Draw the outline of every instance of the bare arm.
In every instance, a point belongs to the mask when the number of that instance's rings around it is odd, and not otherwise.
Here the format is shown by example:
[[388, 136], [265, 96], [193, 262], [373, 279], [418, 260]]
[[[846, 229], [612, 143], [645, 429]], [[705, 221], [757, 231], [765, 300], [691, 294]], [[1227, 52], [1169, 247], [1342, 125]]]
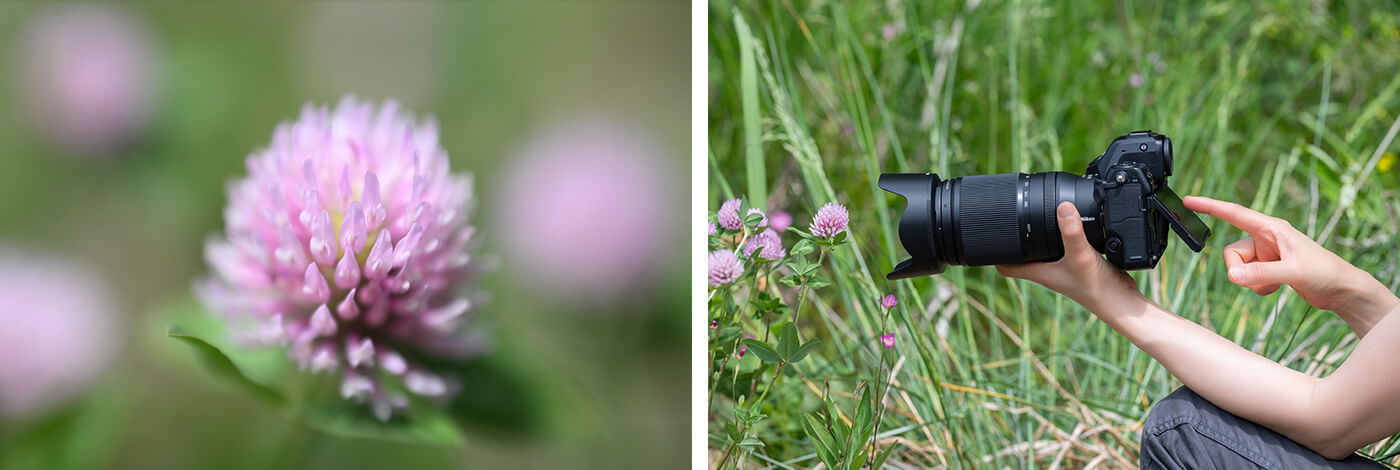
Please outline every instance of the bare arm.
[[1141, 297], [1137, 296], [1098, 306], [1092, 311], [1113, 328], [1154, 358], [1188, 387], [1220, 408], [1276, 431], [1328, 458], [1339, 459], [1368, 444], [1400, 429], [1400, 369], [1394, 365], [1400, 355], [1400, 316], [1388, 315], [1374, 326], [1337, 371], [1321, 380], [1290, 369], [1247, 350], [1194, 322], [1184, 319]]
[[[1057, 214], [1067, 254], [1060, 261], [997, 267], [1005, 275], [1032, 280], [1071, 297], [1154, 358], [1191, 389], [1222, 409], [1274, 430], [1329, 458], [1342, 458], [1362, 446], [1400, 429], [1400, 379], [1400, 368], [1394, 366], [1400, 354], [1400, 315], [1387, 315], [1400, 309], [1400, 302], [1388, 301], [1394, 294], [1369, 292], [1359, 305], [1367, 307], [1386, 306], [1389, 310], [1348, 310], [1345, 318], [1363, 339], [1339, 369], [1324, 379], [1314, 378], [1263, 358], [1203, 327], [1170, 312], [1143, 297], [1129, 277], [1106, 262], [1085, 241], [1079, 218], [1072, 205], [1062, 204]], [[1250, 284], [1250, 277], [1231, 275], [1232, 280], [1258, 291], [1272, 292], [1267, 284]], [[1268, 262], [1256, 257], [1226, 261], [1230, 268]], [[1301, 293], [1310, 302], [1336, 302], [1319, 290], [1310, 295]], [[1257, 273], [1274, 276], [1285, 265], [1274, 264]], [[1297, 271], [1318, 274], [1318, 261], [1312, 260], [1309, 270]], [[1299, 252], [1295, 241], [1286, 249], [1295, 255]]]

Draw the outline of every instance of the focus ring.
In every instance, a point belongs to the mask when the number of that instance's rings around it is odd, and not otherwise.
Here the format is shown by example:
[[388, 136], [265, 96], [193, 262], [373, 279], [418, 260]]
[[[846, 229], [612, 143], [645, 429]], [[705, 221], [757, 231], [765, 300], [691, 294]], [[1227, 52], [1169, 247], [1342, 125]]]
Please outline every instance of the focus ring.
[[968, 176], [961, 178], [960, 199], [957, 211], [961, 242], [967, 265], [977, 265], [1006, 264], [1024, 262], [1019, 236], [1017, 199], [1019, 192], [1017, 187], [1018, 173]]

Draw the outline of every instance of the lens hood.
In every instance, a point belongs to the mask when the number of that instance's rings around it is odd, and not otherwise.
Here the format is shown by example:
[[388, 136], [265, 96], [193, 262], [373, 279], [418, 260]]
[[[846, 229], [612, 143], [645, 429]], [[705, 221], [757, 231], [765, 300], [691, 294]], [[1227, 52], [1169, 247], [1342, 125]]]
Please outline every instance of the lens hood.
[[882, 174], [878, 181], [879, 187], [886, 191], [902, 196], [906, 201], [906, 207], [900, 219], [898, 233], [901, 243], [911, 257], [901, 262], [887, 275], [887, 279], [892, 280], [938, 274], [945, 270], [947, 264], [935, 255], [936, 240], [933, 208], [931, 198], [935, 187], [941, 181], [935, 173]]

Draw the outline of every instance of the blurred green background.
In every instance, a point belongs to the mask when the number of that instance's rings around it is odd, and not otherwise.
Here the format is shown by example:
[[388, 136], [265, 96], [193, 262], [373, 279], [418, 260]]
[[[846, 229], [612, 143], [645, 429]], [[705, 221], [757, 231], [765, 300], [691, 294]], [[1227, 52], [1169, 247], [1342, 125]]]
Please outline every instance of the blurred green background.
[[[605, 114], [655, 141], [666, 167], [683, 171], [689, 152], [689, 6], [684, 2], [227, 2], [114, 2], [104, 7], [132, 20], [150, 40], [154, 89], [151, 116], [133, 142], [103, 156], [77, 155], [36, 132], [32, 109], [22, 105], [23, 34], [34, 20], [63, 2], [0, 2], [0, 243], [81, 261], [103, 275], [116, 295], [124, 348], [89, 394], [60, 410], [32, 420], [0, 423], [0, 468], [56, 468], [56, 455], [81, 468], [259, 468], [277, 465], [289, 446], [312, 446], [304, 468], [669, 468], [687, 462], [687, 273], [683, 257], [654, 259], [657, 283], [628, 301], [576, 305], [527, 280], [508, 276], [509, 259], [479, 287], [492, 298], [478, 318], [492, 326], [498, 356], [535, 381], [542, 397], [540, 429], [520, 436], [469, 429], [464, 449], [310, 436], [232, 385], [202, 370], [190, 350], [165, 337], [166, 326], [189, 313], [191, 282], [207, 272], [202, 254], [204, 239], [223, 229], [224, 182], [243, 175], [246, 155], [266, 145], [277, 123], [293, 119], [304, 102], [332, 105], [345, 92], [372, 100], [397, 97], [411, 113], [436, 115], [454, 171], [476, 174], [477, 226], [487, 235], [480, 253], [497, 253], [501, 235], [492, 230], [498, 175], [535, 133], [557, 121]], [[669, 246], [682, 246], [684, 233], [659, 231], [659, 235], [620, 233], [615, 236], [665, 236]], [[678, 172], [671, 189], [688, 194], [688, 181]], [[680, 213], [656, 225], [682, 224]]]
[[[936, 172], [945, 178], [985, 173], [1061, 171], [1079, 172], [1118, 135], [1149, 128], [1173, 138], [1176, 164], [1170, 185], [1178, 192], [1232, 200], [1289, 221], [1394, 290], [1399, 286], [1400, 144], [1386, 138], [1400, 127], [1400, 8], [1393, 2], [1271, 1], [801, 1], [745, 2], [709, 1], [709, 211], [736, 196], [768, 211], [789, 211], [802, 229], [820, 205], [833, 200], [850, 208], [852, 245], [834, 251], [822, 273], [834, 281], [801, 311], [802, 335], [823, 340], [797, 373], [790, 368], [759, 411], [767, 414], [755, 434], [764, 444], [739, 464], [803, 469], [817, 464], [814, 440], [802, 430], [802, 415], [817, 412], [825, 391], [849, 414], [857, 383], [878, 383], [880, 298], [894, 293], [901, 303], [890, 319], [899, 339], [890, 361], [901, 361], [879, 430], [878, 448], [899, 447], [889, 461], [906, 467], [1011, 468], [1137, 466], [1137, 432], [1152, 403], [1180, 385], [1160, 365], [1077, 305], [1032, 283], [1005, 279], [989, 267], [950, 267], [944, 275], [892, 282], [883, 277], [906, 255], [894, 231], [903, 202], [874, 185], [881, 172]], [[1245, 236], [1222, 222], [1206, 218], [1215, 235], [1200, 255], [1173, 240], [1156, 270], [1133, 272], [1146, 296], [1270, 359], [1321, 376], [1335, 368], [1357, 342], [1345, 324], [1291, 295], [1258, 296], [1228, 282], [1219, 255], [1225, 245]], [[725, 434], [739, 396], [720, 388], [708, 425], [712, 463], [739, 446]], [[1362, 451], [1394, 462], [1400, 439], [1392, 437]], [[762, 378], [768, 370], [750, 355], [736, 369]], [[796, 289], [775, 289], [792, 307]], [[744, 331], [763, 338], [761, 321]]]

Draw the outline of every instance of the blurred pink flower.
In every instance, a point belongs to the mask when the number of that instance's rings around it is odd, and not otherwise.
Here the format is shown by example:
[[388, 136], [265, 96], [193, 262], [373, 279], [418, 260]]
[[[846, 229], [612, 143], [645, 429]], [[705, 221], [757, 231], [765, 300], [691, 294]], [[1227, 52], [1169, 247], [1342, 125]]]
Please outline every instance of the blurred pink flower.
[[725, 249], [712, 252], [708, 254], [708, 279], [710, 286], [718, 287], [734, 282], [742, 273], [744, 268], [742, 264], [734, 253], [730, 250]]
[[535, 136], [514, 159], [498, 189], [500, 232], [512, 274], [572, 302], [609, 303], [635, 298], [669, 260], [668, 250], [675, 245], [671, 228], [679, 226], [685, 219], [674, 212], [676, 193], [665, 154], [644, 131], [618, 124], [583, 120], [558, 124]]
[[892, 308], [899, 303], [893, 294], [885, 296], [880, 303], [883, 308], [888, 309]]
[[897, 26], [891, 23], [886, 23], [882, 28], [882, 32], [883, 38], [887, 41], [891, 41], [895, 39], [897, 35], [898, 31]]
[[810, 231], [813, 236], [820, 238], [828, 238], [836, 236], [840, 232], [847, 230], [847, 226], [849, 217], [846, 208], [840, 204], [832, 203], [828, 203], [819, 209], [816, 215], [814, 216], [810, 226]]
[[721, 227], [728, 230], [739, 230], [743, 227], [742, 219], [739, 215], [739, 211], [741, 203], [741, 199], [730, 199], [721, 204], [721, 206], [717, 213], [717, 219]]
[[890, 332], [890, 333], [880, 336], [880, 340], [883, 345], [885, 349], [889, 349], [895, 345], [895, 332]]
[[717, 231], [716, 225], [711, 221], [707, 221], [708, 227], [708, 235], [715, 235]]
[[773, 229], [767, 229], [758, 234], [748, 238], [743, 249], [745, 256], [752, 256], [755, 251], [759, 250], [760, 257], [765, 259], [778, 260], [784, 258], [786, 254], [785, 250], [782, 246], [780, 237]]
[[111, 154], [138, 136], [148, 121], [156, 88], [155, 52], [147, 30], [113, 4], [79, 3], [60, 3], [40, 9], [23, 33], [12, 70], [18, 73], [18, 97], [37, 132], [56, 145], [71, 153], [92, 156]]
[[1139, 73], [1132, 73], [1129, 78], [1129, 85], [1133, 88], [1137, 88], [1141, 87], [1144, 83], [1144, 77]]
[[769, 226], [779, 232], [785, 232], [792, 224], [793, 218], [787, 211], [778, 210], [769, 215]]
[[226, 317], [243, 341], [288, 345], [293, 359], [306, 371], [341, 373], [343, 396], [369, 404], [381, 420], [408, 401], [399, 390], [437, 398], [448, 393], [447, 379], [422, 369], [389, 346], [406, 347], [420, 354], [459, 359], [480, 353], [482, 346], [462, 338], [461, 328], [473, 303], [457, 291], [472, 278], [478, 264], [473, 262], [474, 228], [469, 224], [473, 188], [470, 177], [450, 173], [447, 152], [439, 145], [437, 123], [430, 117], [421, 121], [400, 109], [394, 100], [378, 105], [346, 96], [332, 109], [306, 104], [296, 122], [278, 124], [270, 146], [248, 157], [248, 176], [230, 184], [225, 235], [209, 240], [205, 253], [215, 276], [197, 287], [206, 304]]
[[83, 394], [113, 359], [119, 337], [114, 300], [99, 277], [83, 267], [61, 260], [24, 253], [12, 248], [0, 248], [0, 323], [0, 370], [0, 422], [38, 416]]

